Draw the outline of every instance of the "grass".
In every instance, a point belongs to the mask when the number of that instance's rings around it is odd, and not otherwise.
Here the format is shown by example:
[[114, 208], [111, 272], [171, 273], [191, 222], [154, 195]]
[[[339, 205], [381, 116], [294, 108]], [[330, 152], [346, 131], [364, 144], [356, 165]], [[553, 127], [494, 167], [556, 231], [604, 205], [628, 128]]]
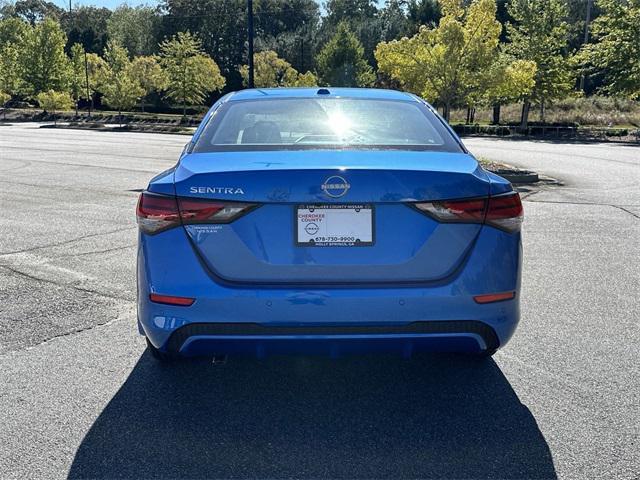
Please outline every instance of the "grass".
[[[612, 97], [592, 96], [591, 97], [571, 98], [556, 102], [546, 107], [545, 116], [545, 123], [575, 124], [582, 126], [632, 128], [640, 128], [640, 102]], [[516, 124], [520, 121], [521, 104], [504, 105], [501, 110], [501, 124]], [[477, 109], [474, 123], [482, 124], [489, 124], [492, 119], [492, 108], [487, 108]], [[466, 119], [466, 109], [454, 109], [451, 115], [451, 123], [464, 123]], [[540, 108], [532, 108], [529, 119], [532, 123], [541, 121]]]

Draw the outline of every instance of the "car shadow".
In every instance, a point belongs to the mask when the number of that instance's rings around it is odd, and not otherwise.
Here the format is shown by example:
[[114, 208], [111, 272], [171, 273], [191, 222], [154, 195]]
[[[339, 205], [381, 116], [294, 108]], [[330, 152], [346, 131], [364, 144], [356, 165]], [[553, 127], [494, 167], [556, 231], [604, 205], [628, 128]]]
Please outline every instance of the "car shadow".
[[265, 360], [233, 359], [226, 364], [213, 366], [203, 361], [186, 361], [167, 366], [159, 365], [145, 352], [119, 391], [92, 425], [77, 451], [68, 478], [390, 478], [557, 478], [549, 449], [530, 411], [521, 402], [494, 361], [445, 356], [417, 356], [408, 361], [393, 357], [351, 357], [336, 360], [306, 357], [276, 357]]

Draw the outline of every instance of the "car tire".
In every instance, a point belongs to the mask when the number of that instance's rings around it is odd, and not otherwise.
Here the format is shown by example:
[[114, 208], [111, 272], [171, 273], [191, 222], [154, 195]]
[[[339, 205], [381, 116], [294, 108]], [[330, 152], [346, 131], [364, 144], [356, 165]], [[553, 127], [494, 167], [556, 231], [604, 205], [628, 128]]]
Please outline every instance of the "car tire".
[[173, 358], [169, 353], [163, 352], [158, 349], [150, 342], [148, 338], [146, 338], [147, 348], [148, 351], [155, 360], [163, 363], [167, 363], [173, 360]]

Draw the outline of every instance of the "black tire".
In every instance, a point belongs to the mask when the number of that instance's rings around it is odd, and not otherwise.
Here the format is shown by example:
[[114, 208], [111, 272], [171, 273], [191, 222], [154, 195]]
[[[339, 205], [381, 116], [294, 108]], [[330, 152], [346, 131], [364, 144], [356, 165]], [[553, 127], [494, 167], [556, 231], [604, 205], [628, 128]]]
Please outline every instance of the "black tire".
[[163, 363], [167, 363], [173, 360], [173, 356], [165, 352], [160, 351], [156, 347], [152, 345], [148, 338], [146, 338], [147, 349], [154, 359], [159, 362]]

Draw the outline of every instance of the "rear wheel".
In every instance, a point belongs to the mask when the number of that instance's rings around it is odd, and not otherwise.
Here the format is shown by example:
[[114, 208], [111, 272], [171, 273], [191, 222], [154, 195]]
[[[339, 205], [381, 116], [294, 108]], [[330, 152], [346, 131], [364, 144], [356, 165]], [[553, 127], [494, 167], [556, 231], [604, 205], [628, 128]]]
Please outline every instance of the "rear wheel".
[[147, 345], [147, 349], [154, 359], [160, 362], [164, 363], [172, 361], [173, 357], [169, 354], [161, 351], [151, 344], [148, 338], [146, 338]]

